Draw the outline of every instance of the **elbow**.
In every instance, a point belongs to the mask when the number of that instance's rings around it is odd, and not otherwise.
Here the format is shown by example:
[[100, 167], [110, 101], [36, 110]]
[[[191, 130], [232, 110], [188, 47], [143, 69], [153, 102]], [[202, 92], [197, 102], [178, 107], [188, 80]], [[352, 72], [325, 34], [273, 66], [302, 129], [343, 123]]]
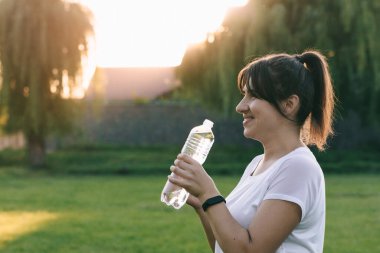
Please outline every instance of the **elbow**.
[[222, 247], [224, 253], [238, 253], [236, 252], [243, 253], [252, 253], [259, 252], [258, 250], [254, 251], [253, 247], [252, 247], [248, 245], [237, 245], [236, 247], [232, 247], [224, 248]]
[[247, 239], [243, 237], [244, 238], [239, 239], [235, 237], [231, 241], [221, 244], [220, 245], [224, 253], [237, 253], [235, 252], [244, 253], [274, 253], [275, 251], [276, 250], [273, 251], [270, 249], [261, 245], [254, 241], [253, 237], [249, 235], [247, 241]]
[[220, 243], [220, 245], [224, 253], [237, 253], [235, 252], [244, 253], [253, 253], [258, 252], [263, 253], [254, 248], [253, 241], [248, 241], [240, 240], [236, 238], [232, 238], [234, 239], [229, 242], [225, 243]]

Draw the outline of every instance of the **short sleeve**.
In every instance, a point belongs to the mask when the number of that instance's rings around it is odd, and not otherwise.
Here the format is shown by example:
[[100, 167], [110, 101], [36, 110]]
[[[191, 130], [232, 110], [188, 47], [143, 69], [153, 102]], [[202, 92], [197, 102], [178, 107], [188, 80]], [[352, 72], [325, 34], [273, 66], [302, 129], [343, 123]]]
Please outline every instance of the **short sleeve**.
[[323, 181], [324, 182], [322, 170], [316, 160], [307, 156], [297, 155], [299, 156], [294, 156], [282, 162], [275, 173], [274, 173], [269, 181], [268, 189], [264, 197], [264, 200], [269, 199], [276, 199], [288, 201], [296, 204], [300, 206], [302, 213], [301, 221], [311, 209], [313, 205], [313, 200], [321, 193]]

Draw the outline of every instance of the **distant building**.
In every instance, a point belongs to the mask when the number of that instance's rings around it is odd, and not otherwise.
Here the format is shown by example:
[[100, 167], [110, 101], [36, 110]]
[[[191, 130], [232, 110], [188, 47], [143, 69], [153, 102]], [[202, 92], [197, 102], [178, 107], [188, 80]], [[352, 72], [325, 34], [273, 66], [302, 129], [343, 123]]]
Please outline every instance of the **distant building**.
[[6, 134], [0, 133], [0, 150], [9, 149], [20, 149], [24, 147], [26, 142], [24, 136], [21, 132], [17, 132], [19, 133], [10, 134]]
[[[179, 86], [179, 82], [175, 77], [174, 71], [176, 67], [130, 67], [126, 68], [101, 68], [101, 82], [104, 82], [103, 93], [105, 101], [124, 100], [151, 100], [164, 94], [169, 92]], [[92, 87], [90, 86], [86, 96], [90, 99], [93, 94]]]

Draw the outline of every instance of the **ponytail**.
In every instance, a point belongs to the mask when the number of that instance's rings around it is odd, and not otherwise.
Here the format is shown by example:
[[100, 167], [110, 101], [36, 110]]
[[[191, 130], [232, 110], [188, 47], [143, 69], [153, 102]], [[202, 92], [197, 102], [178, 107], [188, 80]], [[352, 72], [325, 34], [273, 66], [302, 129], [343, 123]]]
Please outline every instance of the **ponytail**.
[[335, 98], [330, 75], [327, 62], [324, 56], [317, 51], [307, 51], [302, 54], [296, 56], [296, 59], [303, 63], [306, 68], [311, 75], [313, 80], [314, 90], [314, 95], [312, 99], [312, 105], [311, 112], [303, 127], [303, 137], [306, 144], [315, 144], [319, 150], [323, 150], [328, 136], [333, 134], [333, 130], [332, 126]]

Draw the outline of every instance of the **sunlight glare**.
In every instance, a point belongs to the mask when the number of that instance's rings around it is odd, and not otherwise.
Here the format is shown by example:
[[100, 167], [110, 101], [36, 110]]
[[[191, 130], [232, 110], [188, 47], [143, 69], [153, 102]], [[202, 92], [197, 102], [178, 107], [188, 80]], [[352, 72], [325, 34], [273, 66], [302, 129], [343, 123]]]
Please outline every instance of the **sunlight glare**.
[[0, 212], [0, 248], [6, 244], [4, 243], [11, 241], [24, 234], [33, 232], [39, 229], [43, 225], [59, 218], [59, 215], [54, 213], [43, 211], [39, 211], [35, 212]]
[[97, 64], [102, 67], [149, 66], [174, 66], [179, 65], [187, 47], [191, 44], [205, 40], [208, 33], [215, 31], [220, 26], [224, 16], [229, 8], [246, 4], [248, 0], [189, 0], [185, 1], [171, 0], [141, 0], [137, 1], [127, 0], [110, 0], [106, 1], [90, 0], [78, 0], [94, 11], [96, 36], [96, 52]]

